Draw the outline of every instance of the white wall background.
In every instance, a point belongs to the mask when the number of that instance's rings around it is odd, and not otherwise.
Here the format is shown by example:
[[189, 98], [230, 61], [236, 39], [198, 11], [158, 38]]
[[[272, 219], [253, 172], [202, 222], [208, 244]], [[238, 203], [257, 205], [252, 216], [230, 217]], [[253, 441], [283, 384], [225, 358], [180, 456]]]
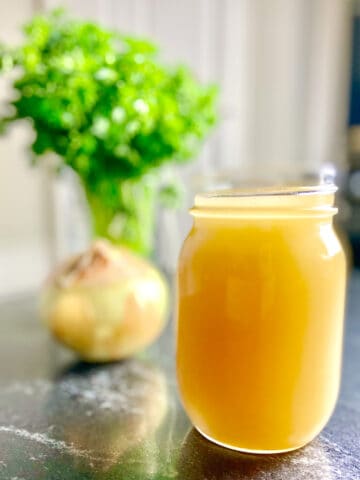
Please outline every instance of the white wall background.
[[[26, 149], [31, 137], [31, 129], [24, 124], [14, 127], [8, 136], [0, 138], [0, 296], [23, 291], [34, 287], [41, 281], [47, 269], [46, 242], [46, 229], [44, 216], [45, 200], [45, 193], [44, 176], [41, 171], [30, 168]], [[14, 43], [21, 41], [20, 26], [32, 16], [36, 5], [30, 0], [13, 0], [9, 2], [0, 1], [0, 41]], [[0, 78], [0, 103], [11, 95], [6, 79]]]
[[[225, 168], [241, 178], [250, 169], [265, 177], [273, 169], [293, 170], [314, 169], [327, 162], [342, 164], [344, 155], [347, 96], [349, 25], [350, 2], [345, 0], [67, 0], [14, 0], [0, 3], [0, 40], [11, 42], [19, 41], [19, 26], [37, 10], [65, 6], [76, 15], [97, 20], [110, 27], [153, 38], [160, 46], [165, 60], [172, 62], [183, 62], [191, 66], [202, 80], [218, 82], [221, 87], [221, 124], [206, 146], [197, 162], [188, 171], [208, 174]], [[25, 149], [31, 134], [26, 126], [19, 126], [5, 139], [0, 139], [0, 295], [36, 287], [48, 267], [46, 217], [49, 217], [49, 189], [46, 178], [40, 171], [30, 170]], [[4, 97], [6, 89], [2, 80], [0, 96]]]

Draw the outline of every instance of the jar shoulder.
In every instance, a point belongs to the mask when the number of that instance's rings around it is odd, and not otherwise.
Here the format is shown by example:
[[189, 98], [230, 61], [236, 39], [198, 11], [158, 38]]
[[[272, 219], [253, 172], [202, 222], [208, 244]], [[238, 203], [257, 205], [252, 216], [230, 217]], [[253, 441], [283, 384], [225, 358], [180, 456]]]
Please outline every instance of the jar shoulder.
[[289, 256], [311, 260], [315, 258], [326, 260], [336, 258], [339, 263], [345, 266], [347, 262], [346, 247], [342, 238], [331, 223], [327, 223], [316, 225], [277, 224], [268, 222], [260, 224], [230, 225], [214, 227], [194, 225], [189, 232], [183, 243], [179, 258], [180, 264], [189, 260], [195, 256], [199, 258], [204, 257], [210, 260], [213, 255], [221, 255], [224, 261], [247, 257], [271, 257], [285, 259]]

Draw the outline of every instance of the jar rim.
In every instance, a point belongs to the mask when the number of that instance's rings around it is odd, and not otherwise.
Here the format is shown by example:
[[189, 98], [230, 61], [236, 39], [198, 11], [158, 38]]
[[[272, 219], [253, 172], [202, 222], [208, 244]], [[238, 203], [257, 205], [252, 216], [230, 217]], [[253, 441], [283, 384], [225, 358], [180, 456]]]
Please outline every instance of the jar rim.
[[304, 195], [312, 195], [333, 194], [339, 189], [334, 183], [328, 184], [323, 184], [308, 186], [301, 185], [283, 186], [270, 186], [251, 188], [242, 188], [218, 190], [198, 194], [195, 198], [199, 198], [201, 197], [210, 199], [215, 198], [231, 198], [275, 196]]
[[276, 212], [286, 216], [293, 215], [295, 211], [302, 214], [320, 214], [325, 215], [334, 214], [338, 211], [334, 206], [334, 195], [337, 190], [336, 184], [331, 183], [311, 185], [271, 186], [251, 188], [228, 189], [211, 191], [198, 194], [195, 197], [194, 206], [189, 212], [196, 216], [204, 216], [223, 215], [227, 216], [243, 214], [245, 211], [260, 212]]

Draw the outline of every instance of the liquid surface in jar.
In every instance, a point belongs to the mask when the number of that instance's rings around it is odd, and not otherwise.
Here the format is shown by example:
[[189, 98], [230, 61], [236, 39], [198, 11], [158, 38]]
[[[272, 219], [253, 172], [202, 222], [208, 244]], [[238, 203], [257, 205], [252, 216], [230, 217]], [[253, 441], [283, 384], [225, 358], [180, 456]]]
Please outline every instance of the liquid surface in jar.
[[[178, 278], [177, 370], [180, 392], [185, 408], [195, 426], [205, 435], [218, 442], [231, 447], [252, 451], [289, 450], [304, 445], [318, 434], [331, 415], [338, 393], [340, 373], [345, 276], [345, 261], [341, 246], [333, 230], [330, 215], [322, 218], [300, 214], [294, 215], [269, 208], [255, 216], [253, 210], [243, 209], [240, 216], [232, 215], [232, 198], [222, 201], [224, 208], [215, 214], [195, 215], [195, 223], [184, 245], [179, 261]], [[302, 198], [297, 198], [297, 207], [301, 207]], [[304, 197], [304, 205], [310, 200]]]

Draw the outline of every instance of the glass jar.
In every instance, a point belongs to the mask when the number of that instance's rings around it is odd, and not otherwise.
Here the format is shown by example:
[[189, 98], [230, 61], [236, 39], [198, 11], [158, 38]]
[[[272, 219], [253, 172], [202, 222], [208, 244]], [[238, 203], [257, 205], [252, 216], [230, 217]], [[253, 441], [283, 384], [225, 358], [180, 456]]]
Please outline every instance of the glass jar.
[[226, 447], [251, 453], [269, 453], [289, 451], [301, 447], [313, 439], [327, 423], [336, 403], [340, 378], [346, 271], [345, 255], [333, 227], [335, 185], [313, 187], [228, 191], [197, 195], [193, 210], [194, 224], [183, 246], [178, 267], [177, 376], [183, 404], [193, 424], [206, 438]]

